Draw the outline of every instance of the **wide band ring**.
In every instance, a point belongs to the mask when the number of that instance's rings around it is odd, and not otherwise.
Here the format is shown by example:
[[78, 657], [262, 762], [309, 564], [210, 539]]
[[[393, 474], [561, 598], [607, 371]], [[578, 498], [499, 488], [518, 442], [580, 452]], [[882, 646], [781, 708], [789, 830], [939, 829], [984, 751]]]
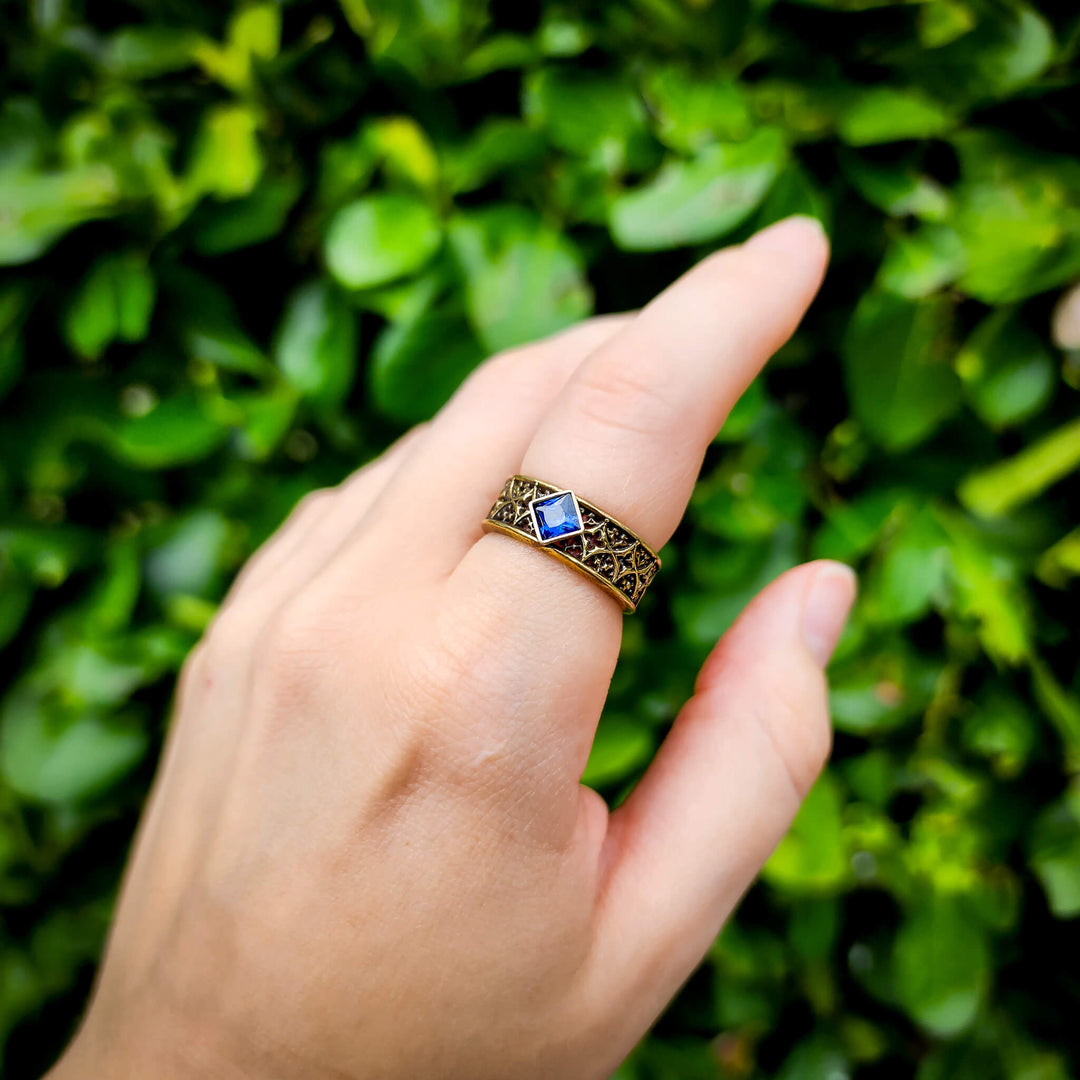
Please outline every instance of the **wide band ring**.
[[633, 612], [662, 564], [659, 556], [639, 537], [623, 524], [573, 492], [528, 476], [516, 475], [509, 478], [481, 526], [486, 530], [501, 532], [547, 552], [589, 577], [620, 601], [626, 611]]

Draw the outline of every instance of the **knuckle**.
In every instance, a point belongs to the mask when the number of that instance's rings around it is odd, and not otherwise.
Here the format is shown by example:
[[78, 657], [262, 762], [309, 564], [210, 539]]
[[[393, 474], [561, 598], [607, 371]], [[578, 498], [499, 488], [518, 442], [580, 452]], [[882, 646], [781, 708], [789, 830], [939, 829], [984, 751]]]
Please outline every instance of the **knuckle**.
[[542, 362], [545, 358], [542, 348], [533, 344], [509, 349], [494, 355], [474, 370], [467, 381], [471, 392], [502, 400], [509, 391], [519, 392], [523, 395], [548, 393], [562, 378], [558, 364]]
[[200, 684], [205, 678], [208, 666], [207, 655], [207, 638], [203, 637], [191, 650], [184, 659], [178, 676], [176, 696], [178, 701], [186, 702], [196, 693]]
[[344, 658], [344, 633], [333, 613], [325, 606], [302, 593], [285, 602], [267, 617], [254, 636], [255, 668], [259, 682], [276, 706], [291, 706], [310, 696]]
[[495, 639], [475, 620], [461, 619], [459, 625], [447, 626], [445, 619], [435, 619], [431, 638], [416, 652], [416, 661], [420, 671], [414, 681], [429, 700], [433, 700], [441, 711], [451, 714], [465, 708], [471, 708], [493, 696], [501, 683], [494, 657]]
[[519, 752], [517, 746], [506, 735], [505, 716], [512, 705], [508, 692], [505, 633], [501, 641], [482, 618], [467, 618], [451, 621], [437, 617], [432, 624], [432, 634], [410, 652], [398, 682], [405, 712], [417, 725], [427, 728], [443, 771], [463, 782], [486, 784], [485, 777], [504, 775]]
[[191, 659], [192, 665], [198, 665], [209, 673], [216, 674], [233, 670], [246, 659], [251, 647], [252, 639], [257, 628], [253, 620], [249, 618], [246, 607], [241, 603], [226, 603], [216, 614]]
[[662, 434], [671, 424], [672, 404], [663, 390], [655, 381], [629, 364], [612, 361], [601, 364], [589, 364], [582, 368], [575, 381], [573, 392], [574, 407], [579, 416], [605, 434], [610, 432], [650, 437]]
[[297, 503], [291, 515], [294, 522], [307, 521], [321, 513], [334, 499], [335, 489], [327, 488], [320, 488], [308, 492]]

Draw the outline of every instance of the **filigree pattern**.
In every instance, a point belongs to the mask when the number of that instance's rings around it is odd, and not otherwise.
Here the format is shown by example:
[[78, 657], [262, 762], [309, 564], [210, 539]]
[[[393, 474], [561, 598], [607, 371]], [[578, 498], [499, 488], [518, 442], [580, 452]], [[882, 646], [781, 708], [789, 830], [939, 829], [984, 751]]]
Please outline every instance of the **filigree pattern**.
[[660, 567], [660, 559], [646, 544], [622, 525], [579, 497], [584, 529], [583, 533], [540, 544], [529, 508], [533, 500], [564, 489], [533, 478], [517, 475], [509, 479], [488, 514], [486, 522], [495, 524], [563, 557], [582, 568], [618, 597], [630, 611], [634, 610]]

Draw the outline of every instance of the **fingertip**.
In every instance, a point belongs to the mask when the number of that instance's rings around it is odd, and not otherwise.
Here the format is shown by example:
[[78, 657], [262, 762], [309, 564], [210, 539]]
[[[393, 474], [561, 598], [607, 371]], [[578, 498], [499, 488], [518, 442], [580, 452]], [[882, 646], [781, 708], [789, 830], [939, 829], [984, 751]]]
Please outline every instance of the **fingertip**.
[[823, 260], [829, 256], [829, 239], [823, 224], [819, 219], [810, 215], [796, 214], [780, 220], [757, 232], [746, 241], [744, 248], [754, 250], [777, 251], [796, 251], [817, 256]]
[[806, 304], [820, 286], [826, 271], [830, 255], [830, 243], [822, 221], [809, 215], [792, 215], [773, 224], [753, 235], [743, 246], [743, 250], [766, 258], [771, 264], [805, 279], [808, 287]]
[[857, 579], [853, 570], [845, 564], [826, 560], [811, 565], [816, 567], [804, 598], [802, 613], [802, 633], [805, 646], [820, 668], [826, 667], [842, 633], [857, 592]]
[[696, 684], [696, 692], [706, 691], [732, 662], [745, 668], [781, 642], [789, 657], [794, 657], [802, 645], [818, 669], [826, 666], [842, 631], [857, 591], [857, 578], [849, 566], [829, 560], [819, 560], [791, 567], [762, 589], [749, 603], [732, 626], [716, 644], [700, 670]]

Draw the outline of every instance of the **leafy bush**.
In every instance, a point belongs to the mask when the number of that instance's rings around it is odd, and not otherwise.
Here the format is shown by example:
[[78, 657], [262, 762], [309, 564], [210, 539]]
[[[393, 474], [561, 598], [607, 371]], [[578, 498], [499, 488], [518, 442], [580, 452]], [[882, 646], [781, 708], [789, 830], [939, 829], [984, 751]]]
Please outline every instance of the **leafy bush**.
[[716, 443], [652, 600], [626, 627], [626, 646], [586, 778], [616, 799], [646, 764], [711, 644], [757, 587], [805, 556], [835, 556], [859, 567], [864, 592], [833, 667], [834, 762], [710, 958], [618, 1077], [888, 1077], [1064, 1080], [1080, 1070], [1075, 1022], [1080, 1008], [1080, 677], [1077, 673], [1080, 465], [1080, 293], [1049, 332], [1054, 301], [1080, 273], [1079, 17], [1069, 0], [803, 0], [632, 0], [626, 3], [373, 0], [258, 2], [228, 11], [205, 0], [1, 3], [4, 90], [0, 129], [1, 632], [5, 683], [0, 714], [0, 1024], [10, 1078], [37, 1076], [63, 1045], [86, 994], [124, 855], [164, 727], [172, 678], [240, 563], [305, 490], [335, 481], [437, 407], [479, 358], [599, 311], [636, 307], [707, 249], [795, 211], [820, 215], [834, 237], [835, 266], [807, 325], [744, 399]]

